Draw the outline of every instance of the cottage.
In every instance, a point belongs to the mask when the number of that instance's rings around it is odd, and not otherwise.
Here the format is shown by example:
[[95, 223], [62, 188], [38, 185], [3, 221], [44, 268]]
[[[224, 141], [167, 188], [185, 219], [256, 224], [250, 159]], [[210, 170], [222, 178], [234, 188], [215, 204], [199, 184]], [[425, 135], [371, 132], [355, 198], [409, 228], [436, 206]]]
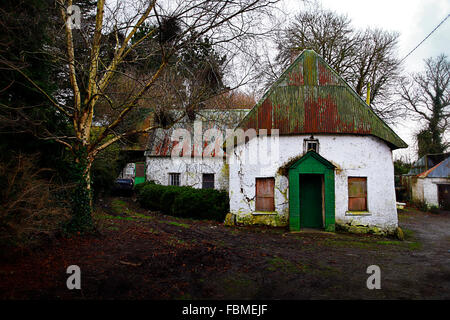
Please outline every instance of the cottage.
[[[259, 224], [287, 227], [294, 232], [308, 227], [332, 231], [340, 227], [352, 232], [369, 232], [385, 234], [394, 232], [398, 225], [394, 184], [393, 150], [407, 147], [406, 143], [389, 128], [345, 81], [313, 50], [305, 50], [292, 63], [252, 109], [212, 110], [203, 110], [193, 117], [188, 116], [168, 130], [158, 129], [150, 134], [145, 153], [146, 180], [165, 185], [183, 185], [198, 188], [228, 189], [230, 198], [230, 213], [227, 218], [227, 222], [245, 224]], [[137, 171], [131, 164], [128, 169], [130, 173]]]
[[[230, 211], [235, 223], [252, 224], [264, 224], [274, 226], [287, 226], [293, 231], [305, 228], [315, 228], [333, 231], [337, 225], [352, 232], [372, 232], [382, 234], [394, 232], [398, 225], [394, 184], [394, 174], [392, 150], [407, 147], [406, 143], [388, 126], [373, 111], [361, 98], [318, 54], [311, 50], [305, 50], [292, 63], [240, 123], [236, 129], [245, 135], [244, 139], [227, 140], [229, 172]], [[228, 151], [229, 144], [233, 145], [232, 151]]]
[[227, 130], [231, 132], [247, 113], [249, 109], [229, 109], [225, 110], [203, 109], [191, 118], [186, 116], [169, 129], [157, 129], [150, 134], [147, 149], [145, 153], [146, 161], [146, 179], [162, 185], [175, 185], [190, 186], [196, 188], [213, 188], [221, 190], [228, 190], [229, 183], [228, 178], [228, 167], [225, 160], [225, 155], [222, 146]]

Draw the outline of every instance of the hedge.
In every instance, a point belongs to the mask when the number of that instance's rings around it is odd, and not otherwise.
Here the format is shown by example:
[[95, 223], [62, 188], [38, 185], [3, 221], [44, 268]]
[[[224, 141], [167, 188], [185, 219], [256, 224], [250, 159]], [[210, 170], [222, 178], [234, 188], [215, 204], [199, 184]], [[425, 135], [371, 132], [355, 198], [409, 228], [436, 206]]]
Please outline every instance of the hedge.
[[224, 191], [220, 191], [213, 189], [196, 189], [191, 187], [181, 186], [167, 186], [151, 183], [144, 183], [136, 186], [137, 199], [141, 207], [151, 210], [163, 212], [165, 214], [185, 218], [190, 218], [210, 220], [224, 221], [226, 215], [229, 211], [229, 200], [228, 193]]

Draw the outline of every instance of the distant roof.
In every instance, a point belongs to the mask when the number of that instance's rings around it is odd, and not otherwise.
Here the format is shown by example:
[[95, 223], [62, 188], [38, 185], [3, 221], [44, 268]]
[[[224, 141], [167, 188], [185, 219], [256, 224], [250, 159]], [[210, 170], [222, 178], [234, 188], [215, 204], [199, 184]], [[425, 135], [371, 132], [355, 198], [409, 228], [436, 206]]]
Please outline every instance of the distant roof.
[[427, 154], [423, 156], [413, 163], [412, 167], [408, 173], [406, 174], [409, 175], [419, 175], [427, 171], [428, 171], [449, 157], [450, 157], [450, 153], [441, 153], [437, 154]]
[[313, 50], [304, 50], [284, 72], [252, 109], [238, 126], [243, 129], [267, 129], [269, 134], [271, 129], [279, 129], [279, 135], [300, 134], [314, 134], [319, 133], [372, 135], [378, 137], [387, 142], [392, 149], [405, 148], [407, 144], [380, 118], [376, 114], [348, 84]]
[[[202, 122], [202, 135], [209, 129], [217, 129], [222, 132], [224, 141], [226, 137], [225, 138], [226, 129], [233, 129], [249, 111], [249, 109], [229, 109], [225, 110], [211, 109], [204, 109], [196, 113], [195, 121], [190, 119], [186, 116], [169, 129], [157, 129], [152, 131], [149, 135], [147, 150], [145, 153], [146, 156], [161, 157], [170, 157], [173, 149], [179, 142], [171, 140], [173, 132], [177, 129], [184, 129], [191, 133], [191, 155], [199, 156], [196, 153], [197, 147], [194, 143], [194, 121]], [[174, 110], [173, 112], [178, 112]]]
[[430, 169], [426, 171], [421, 173], [418, 175], [419, 177], [440, 178], [450, 178], [450, 157], [446, 157], [448, 158], [444, 160], [439, 163]]

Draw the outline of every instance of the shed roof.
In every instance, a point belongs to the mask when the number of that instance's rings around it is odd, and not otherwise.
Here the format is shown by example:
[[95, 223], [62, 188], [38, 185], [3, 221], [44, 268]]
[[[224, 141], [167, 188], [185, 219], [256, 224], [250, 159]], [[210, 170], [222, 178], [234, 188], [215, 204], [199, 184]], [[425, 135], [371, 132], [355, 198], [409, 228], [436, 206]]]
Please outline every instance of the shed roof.
[[392, 149], [405, 148], [407, 144], [380, 118], [376, 114], [348, 84], [313, 50], [304, 50], [270, 88], [241, 122], [238, 127], [245, 129], [267, 129], [269, 134], [271, 129], [279, 129], [279, 135], [300, 134], [349, 134], [372, 135], [378, 137], [387, 142]]
[[442, 161], [433, 167], [428, 170], [423, 172], [418, 175], [419, 177], [440, 178], [450, 178], [450, 157], [448, 157], [448, 158]]

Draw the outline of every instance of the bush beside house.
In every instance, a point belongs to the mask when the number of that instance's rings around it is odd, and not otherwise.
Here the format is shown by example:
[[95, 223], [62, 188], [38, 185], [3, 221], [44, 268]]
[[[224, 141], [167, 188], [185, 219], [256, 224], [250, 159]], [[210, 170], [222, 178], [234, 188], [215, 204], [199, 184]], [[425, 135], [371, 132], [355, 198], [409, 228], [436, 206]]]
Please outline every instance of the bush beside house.
[[181, 186], [165, 186], [157, 184], [151, 182], [147, 182], [136, 187], [137, 198], [140, 205], [149, 210], [161, 211], [165, 214], [185, 218], [191, 218], [209, 220], [224, 221], [226, 215], [229, 211], [229, 200], [228, 193], [224, 191], [220, 191], [213, 189], [196, 189], [191, 187]]

